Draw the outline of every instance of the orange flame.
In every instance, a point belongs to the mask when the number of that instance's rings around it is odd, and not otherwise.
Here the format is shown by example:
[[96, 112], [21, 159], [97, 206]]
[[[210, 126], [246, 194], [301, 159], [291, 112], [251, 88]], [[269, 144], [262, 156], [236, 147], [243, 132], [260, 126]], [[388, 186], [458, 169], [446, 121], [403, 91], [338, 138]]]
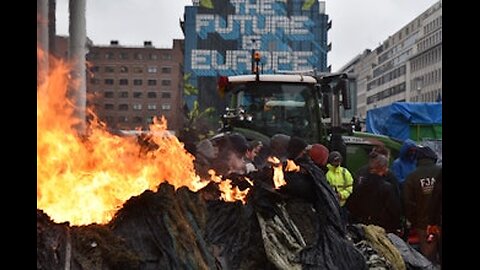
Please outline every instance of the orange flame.
[[[216, 172], [211, 168], [208, 172], [210, 175], [212, 181], [218, 184], [218, 187], [221, 193], [220, 197], [223, 201], [228, 202], [233, 202], [239, 200], [244, 204], [246, 203], [246, 197], [250, 189], [251, 188], [246, 188], [245, 190], [241, 191], [237, 186], [233, 188], [231, 184], [232, 181], [229, 179], [223, 180], [221, 175], [216, 175]], [[246, 178], [245, 179], [248, 183], [253, 186], [253, 182], [250, 179]]]
[[104, 224], [111, 220], [115, 213], [130, 197], [138, 195], [147, 189], [156, 190], [160, 183], [166, 181], [176, 187], [186, 186], [194, 192], [209, 183], [202, 180], [195, 174], [193, 163], [194, 157], [185, 150], [182, 143], [174, 136], [168, 133], [166, 119], [155, 120], [149, 129], [152, 133], [152, 141], [159, 147], [146, 156], [140, 154], [140, 147], [135, 137], [120, 137], [108, 133], [105, 128], [105, 124], [97, 120], [96, 115], [90, 125], [86, 136], [79, 136], [73, 127], [81, 121], [73, 116], [74, 109], [73, 104], [67, 97], [67, 88], [75, 84], [69, 81], [70, 65], [49, 55], [51, 61], [49, 74], [37, 87], [37, 208], [41, 209], [56, 222], [69, 222], [74, 225], [84, 225], [94, 223]]
[[285, 171], [290, 172], [299, 172], [300, 170], [300, 166], [299, 166], [292, 160], [288, 159], [287, 162], [287, 164], [285, 168]]
[[[286, 185], [286, 182], [284, 178], [283, 167], [282, 163], [280, 161], [277, 157], [272, 157], [272, 156], [268, 158], [268, 160], [272, 165], [274, 170], [273, 177], [275, 189], [279, 189], [282, 186]], [[300, 166], [299, 166], [293, 161], [288, 159], [286, 162], [285, 171], [290, 172], [299, 172], [300, 170]]]
[[279, 189], [282, 186], [286, 184], [286, 182], [284, 178], [283, 167], [282, 163], [280, 161], [277, 157], [269, 157], [268, 160], [271, 164], [272, 162], [273, 170], [273, 178], [275, 189]]

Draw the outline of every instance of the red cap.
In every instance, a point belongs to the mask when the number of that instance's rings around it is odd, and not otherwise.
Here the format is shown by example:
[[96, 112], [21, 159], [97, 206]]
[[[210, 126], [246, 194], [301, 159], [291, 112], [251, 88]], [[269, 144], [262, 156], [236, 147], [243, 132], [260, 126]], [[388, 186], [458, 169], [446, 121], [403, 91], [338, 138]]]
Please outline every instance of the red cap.
[[320, 144], [314, 144], [310, 146], [309, 154], [312, 160], [317, 164], [322, 166], [326, 165], [329, 154], [329, 151], [324, 145]]

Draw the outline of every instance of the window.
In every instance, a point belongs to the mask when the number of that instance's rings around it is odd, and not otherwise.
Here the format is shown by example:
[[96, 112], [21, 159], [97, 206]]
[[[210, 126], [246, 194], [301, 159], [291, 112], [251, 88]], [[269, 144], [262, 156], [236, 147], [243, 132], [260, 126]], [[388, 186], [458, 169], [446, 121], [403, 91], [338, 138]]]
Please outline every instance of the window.
[[113, 98], [114, 96], [114, 92], [112, 91], [108, 91], [104, 92], [104, 97], [107, 98]]
[[105, 59], [114, 59], [114, 54], [112, 52], [109, 52], [105, 53]]
[[128, 85], [128, 79], [120, 79], [119, 82], [120, 85]]
[[143, 118], [139, 116], [136, 116], [132, 119], [133, 123], [142, 123], [143, 122]]
[[171, 98], [171, 93], [169, 92], [162, 92], [161, 98]]
[[139, 79], [134, 79], [133, 84], [137, 86], [140, 85], [144, 84], [143, 83], [143, 80]]
[[169, 104], [162, 104], [162, 110], [171, 110], [171, 105]]
[[113, 85], [114, 84], [114, 80], [112, 79], [105, 79], [104, 82], [105, 85]]
[[153, 66], [149, 66], [151, 67], [148, 67], [147, 71], [149, 72], [147, 73], [156, 73], [157, 71], [157, 67]]
[[112, 104], [107, 104], [109, 103], [105, 104], [104, 105], [104, 109], [107, 110], [113, 110], [114, 109], [114, 105]]
[[113, 116], [105, 116], [105, 120], [108, 124], [113, 125], [115, 122], [115, 120]]
[[155, 92], [148, 92], [147, 95], [148, 98], [156, 98], [157, 97], [157, 93]]
[[128, 53], [126, 52], [121, 52], [119, 56], [120, 59], [128, 59], [129, 57]]
[[155, 54], [149, 54], [149, 59], [152, 60], [157, 60], [158, 58], [159, 57]]
[[120, 104], [118, 108], [120, 111], [127, 111], [128, 109], [128, 104]]
[[157, 109], [156, 104], [148, 104], [147, 107], [148, 110], [156, 110]]
[[147, 83], [149, 86], [153, 86], [157, 85], [157, 80], [151, 79], [150, 78], [147, 82]]
[[121, 66], [120, 68], [120, 72], [123, 73], [128, 73], [128, 67], [126, 66]]
[[122, 98], [128, 98], [128, 92], [127, 91], [123, 91], [119, 93], [119, 97]]
[[141, 67], [133, 67], [133, 73], [143, 73], [143, 68]]
[[171, 80], [162, 80], [161, 83], [162, 86], [170, 86], [171, 84]]
[[120, 123], [124, 123], [128, 122], [128, 117], [126, 116], [119, 116], [118, 120]]
[[141, 110], [142, 108], [142, 104], [133, 104], [132, 107], [133, 110]]
[[111, 73], [115, 72], [115, 70], [114, 66], [105, 66], [104, 69], [106, 73]]
[[88, 60], [99, 59], [100, 57], [98, 53], [94, 52], [91, 52], [87, 54], [87, 58]]
[[170, 74], [172, 72], [172, 68], [170, 67], [162, 67], [162, 73], [166, 74]]
[[91, 78], [93, 79], [90, 79], [90, 83], [93, 85], [101, 84], [100, 83], [100, 79], [95, 78]]
[[168, 53], [164, 53], [163, 55], [162, 53], [162, 59], [165, 60], [171, 60], [172, 59], [172, 55]]
[[100, 71], [100, 67], [98, 66], [92, 66], [90, 69], [91, 72], [95, 73]]
[[142, 96], [142, 92], [133, 92], [133, 97], [136, 98], [141, 98]]
[[142, 60], [143, 59], [143, 55], [140, 53], [135, 53], [134, 56], [135, 59], [138, 60]]
[[146, 124], [153, 124], [153, 120], [154, 116], [148, 116], [146, 120]]

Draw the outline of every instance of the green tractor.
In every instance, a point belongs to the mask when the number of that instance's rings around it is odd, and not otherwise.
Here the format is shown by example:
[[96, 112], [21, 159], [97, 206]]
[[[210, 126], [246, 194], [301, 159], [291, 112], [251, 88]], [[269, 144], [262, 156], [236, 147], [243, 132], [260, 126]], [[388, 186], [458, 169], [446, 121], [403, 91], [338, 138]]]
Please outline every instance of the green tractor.
[[[223, 117], [222, 132], [237, 132], [242, 134], [249, 140], [259, 140], [268, 145], [271, 136], [279, 133], [302, 138], [308, 143], [322, 143], [332, 151], [339, 151], [344, 157], [344, 164], [350, 171], [354, 172], [368, 161], [368, 154], [375, 145], [384, 145], [391, 151], [391, 160], [397, 156], [402, 143], [385, 136], [356, 131], [350, 124], [342, 124], [340, 118], [340, 105], [345, 109], [350, 109], [349, 76], [345, 73], [334, 73], [315, 75], [293, 74], [261, 74], [254, 72], [254, 74], [220, 77], [218, 81], [218, 90], [228, 100], [229, 104]], [[330, 123], [326, 124], [325, 118], [330, 118]]]

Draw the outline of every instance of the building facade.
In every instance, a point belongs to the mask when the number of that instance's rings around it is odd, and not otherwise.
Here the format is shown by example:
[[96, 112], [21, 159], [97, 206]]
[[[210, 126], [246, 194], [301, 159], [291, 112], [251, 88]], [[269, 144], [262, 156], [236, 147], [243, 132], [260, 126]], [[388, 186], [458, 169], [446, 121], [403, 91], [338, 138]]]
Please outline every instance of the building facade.
[[327, 43], [327, 32], [331, 25], [325, 12], [325, 2], [316, 0], [213, 0], [211, 1], [193, 1], [193, 6], [186, 6], [182, 28], [185, 35], [185, 74], [192, 74], [190, 83], [200, 90], [197, 99], [201, 108], [214, 107], [218, 113], [223, 113], [225, 104], [216, 91], [216, 84], [219, 76], [247, 74], [252, 74], [252, 52], [260, 52], [261, 58], [260, 73], [273, 73], [283, 71], [297, 71], [314, 70], [324, 73], [327, 69], [327, 53], [330, 47]]
[[116, 130], [132, 130], [140, 128], [147, 131], [154, 118], [164, 116], [167, 120], [169, 130], [178, 132], [183, 127], [183, 40], [173, 40], [173, 49], [155, 48], [150, 41], [145, 41], [143, 46], [133, 47], [120, 45], [118, 41], [111, 41], [110, 45], [104, 46], [95, 45], [90, 47], [87, 56], [89, 71], [87, 75], [87, 105], [93, 108], [100, 120], [104, 121], [109, 129]]
[[442, 1], [439, 1], [426, 10], [388, 38], [379, 46], [373, 50], [367, 49], [353, 61], [341, 68], [340, 71], [348, 72], [356, 77], [356, 112], [357, 116], [364, 118], [368, 110], [390, 104], [394, 102], [430, 102], [441, 101], [442, 95]]

